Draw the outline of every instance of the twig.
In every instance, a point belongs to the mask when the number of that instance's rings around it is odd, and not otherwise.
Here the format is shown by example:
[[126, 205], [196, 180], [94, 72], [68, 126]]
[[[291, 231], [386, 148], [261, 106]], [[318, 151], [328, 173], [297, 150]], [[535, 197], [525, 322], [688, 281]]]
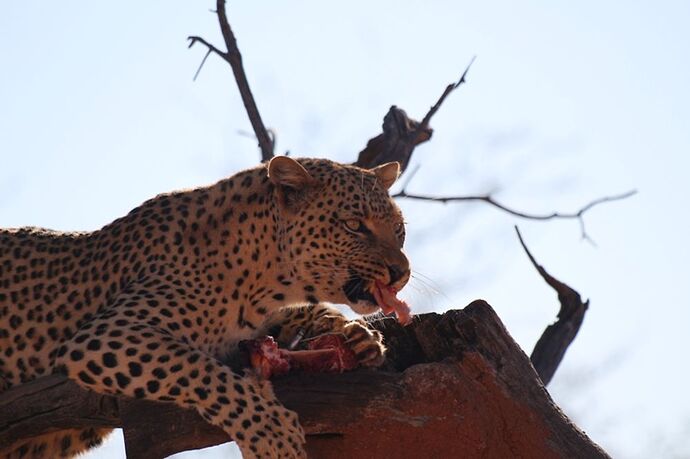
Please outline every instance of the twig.
[[274, 142], [264, 125], [254, 99], [243, 67], [241, 54], [238, 47], [236, 39], [228, 21], [225, 9], [225, 0], [217, 0], [217, 7], [216, 11], [227, 51], [223, 52], [199, 36], [189, 36], [189, 49], [198, 42], [207, 47], [208, 51], [201, 63], [194, 77], [196, 79], [208, 56], [212, 52], [224, 59], [231, 67], [244, 105], [261, 150], [263, 163], [273, 157]]
[[550, 382], [567, 349], [575, 338], [580, 328], [589, 305], [589, 300], [582, 302], [580, 294], [569, 286], [550, 275], [535, 259], [524, 242], [517, 226], [515, 226], [516, 233], [521, 244], [532, 264], [547, 284], [557, 292], [560, 305], [557, 322], [547, 327], [535, 346], [530, 359], [545, 386]]
[[[201, 62], [193, 78], [193, 81], [197, 81], [196, 80], [202, 68], [208, 57], [213, 51], [210, 47], [207, 52]], [[190, 42], [190, 46], [191, 48], [191, 44]]]
[[632, 196], [637, 193], [637, 190], [631, 190], [621, 194], [599, 198], [590, 202], [575, 212], [570, 213], [554, 212], [547, 214], [534, 214], [512, 209], [498, 202], [490, 195], [475, 195], [444, 197], [415, 194], [411, 194], [406, 191], [407, 182], [401, 191], [391, 196], [395, 198], [404, 198], [439, 202], [443, 203], [465, 201], [483, 201], [507, 213], [521, 218], [533, 220], [568, 219], [577, 219], [580, 223], [582, 238], [593, 243], [593, 242], [586, 232], [583, 216], [590, 209], [599, 204], [612, 201], [622, 200]]
[[[198, 36], [189, 36], [188, 39], [190, 42], [187, 48], [192, 48], [192, 46], [198, 42], [205, 46], [211, 51], [217, 54], [225, 60], [227, 60], [226, 53], [220, 50], [213, 45], [208, 42], [203, 38]], [[206, 59], [202, 60], [202, 65], [205, 60]], [[198, 75], [198, 70], [197, 73]]]
[[418, 163], [408, 175], [404, 183], [403, 182], [402, 190], [404, 191], [414, 177], [420, 169], [421, 167], [420, 163], [419, 165]]
[[477, 56], [473, 56], [460, 78], [457, 82], [452, 83], [448, 85], [439, 99], [430, 109], [424, 117], [418, 127], [418, 132], [422, 130], [428, 126], [431, 119], [441, 106], [444, 101], [449, 94], [463, 84], [466, 83], [466, 76], [471, 66], [475, 60]]

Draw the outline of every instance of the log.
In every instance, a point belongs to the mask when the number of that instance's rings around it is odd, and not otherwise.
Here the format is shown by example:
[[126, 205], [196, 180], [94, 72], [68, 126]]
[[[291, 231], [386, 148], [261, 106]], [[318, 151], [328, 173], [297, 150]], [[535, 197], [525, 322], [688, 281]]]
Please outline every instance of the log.
[[[570, 457], [604, 458], [609, 456], [571, 422], [553, 402], [527, 357], [509, 335], [497, 315], [485, 301], [477, 300], [462, 310], [452, 310], [442, 314], [422, 314], [407, 328], [388, 318], [373, 319], [370, 323], [384, 334], [389, 351], [384, 367], [378, 370], [359, 370], [337, 375], [295, 373], [273, 380], [276, 394], [287, 407], [297, 411], [307, 434], [307, 451], [312, 458], [425, 457], [536, 457], [545, 458]], [[127, 458], [162, 458], [174, 453], [223, 443], [229, 440], [223, 432], [207, 424], [194, 411], [181, 409], [170, 404], [104, 396], [88, 392], [61, 376], [53, 375], [11, 389], [0, 396], [0, 450], [17, 440], [60, 428], [98, 425], [124, 428]]]

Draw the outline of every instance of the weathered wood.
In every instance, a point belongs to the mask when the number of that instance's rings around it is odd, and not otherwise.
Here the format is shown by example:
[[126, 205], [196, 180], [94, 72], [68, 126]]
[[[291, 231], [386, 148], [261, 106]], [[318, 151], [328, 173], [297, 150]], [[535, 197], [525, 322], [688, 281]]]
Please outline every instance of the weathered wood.
[[51, 375], [11, 389], [0, 394], [0, 452], [15, 441], [42, 433], [77, 427], [116, 427], [120, 425], [118, 398], [102, 395], [81, 389], [77, 384], [60, 375]]
[[[552, 401], [527, 357], [511, 338], [490, 306], [482, 301], [475, 301], [463, 310], [421, 315], [410, 326], [403, 328], [391, 319], [376, 319], [371, 324], [384, 333], [390, 351], [383, 370], [360, 370], [338, 375], [293, 374], [274, 380], [275, 393], [286, 406], [297, 411], [308, 435], [307, 449], [311, 457], [513, 457], [517, 454], [524, 457], [608, 457], [605, 453], [571, 422]], [[0, 449], [9, 442], [61, 427], [91, 425], [124, 425], [128, 458], [162, 458], [176, 452], [228, 442], [223, 432], [207, 424], [193, 411], [179, 409], [173, 405], [125, 399], [119, 401], [87, 392], [56, 375], [9, 390], [0, 397]], [[52, 413], [57, 413], [57, 423], [48, 422]]]
[[415, 147], [419, 144], [427, 141], [431, 138], [433, 130], [427, 126], [420, 129], [420, 123], [409, 118], [405, 111], [393, 105], [384, 117], [382, 128], [383, 133], [369, 140], [365, 148], [359, 153], [358, 158], [354, 165], [365, 168], [372, 168], [387, 162], [398, 161], [401, 165], [401, 173], [405, 171]]
[[577, 335], [582, 324], [589, 305], [589, 300], [583, 302], [579, 293], [568, 285], [553, 277], [536, 260], [525, 244], [519, 230], [516, 225], [515, 229], [521, 244], [532, 264], [547, 284], [555, 290], [558, 296], [560, 307], [556, 322], [547, 327], [533, 349], [530, 359], [545, 386], [548, 385], [565, 355], [566, 351]]

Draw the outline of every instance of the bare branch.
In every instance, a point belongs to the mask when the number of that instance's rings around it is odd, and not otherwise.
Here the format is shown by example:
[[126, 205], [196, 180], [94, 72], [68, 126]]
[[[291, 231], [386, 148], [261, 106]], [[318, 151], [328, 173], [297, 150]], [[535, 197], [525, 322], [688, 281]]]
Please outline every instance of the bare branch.
[[189, 43], [188, 48], [191, 48], [198, 42], [202, 44], [207, 47], [211, 51], [217, 54], [225, 60], [227, 60], [227, 54], [208, 42], [204, 38], [197, 36], [188, 36]]
[[391, 161], [398, 161], [401, 165], [401, 174], [405, 171], [409, 163], [412, 154], [416, 146], [431, 139], [433, 131], [428, 125], [432, 117], [438, 110], [448, 95], [455, 89], [466, 82], [466, 76], [475, 58], [473, 57], [459, 80], [448, 85], [439, 99], [430, 109], [421, 122], [410, 119], [404, 111], [393, 105], [384, 117], [383, 127], [383, 133], [370, 139], [364, 149], [359, 153], [358, 158], [354, 165], [365, 168], [370, 168]]
[[197, 81], [196, 80], [202, 68], [208, 57], [213, 51], [210, 47], [207, 52], [201, 62], [193, 78], [193, 81]]
[[534, 367], [545, 385], [549, 383], [563, 358], [567, 349], [575, 338], [580, 328], [589, 305], [589, 300], [582, 302], [580, 294], [569, 286], [550, 275], [535, 259], [524, 242], [517, 226], [515, 226], [516, 233], [521, 244], [532, 264], [547, 284], [557, 292], [560, 305], [557, 322], [547, 327], [535, 346], [530, 358]]
[[393, 105], [383, 118], [382, 133], [368, 141], [366, 147], [359, 153], [358, 158], [354, 165], [365, 168], [371, 168], [387, 162], [398, 161], [401, 166], [401, 174], [406, 170], [414, 148], [418, 145], [429, 140], [434, 132], [429, 127], [419, 129], [419, 122], [409, 118], [405, 111]]
[[228, 61], [230, 64], [242, 97], [243, 102], [262, 152], [262, 162], [267, 161], [273, 157], [274, 146], [268, 133], [264, 125], [252, 94], [246, 75], [243, 68], [242, 57], [237, 44], [236, 39], [228, 21], [225, 9], [225, 0], [217, 0], [217, 9], [220, 28], [227, 48]]
[[223, 58], [231, 67], [244, 105], [261, 150], [263, 163], [273, 157], [274, 142], [264, 125], [252, 93], [243, 67], [241, 54], [238, 47], [236, 39], [227, 19], [224, 0], [217, 0], [217, 7], [216, 11], [227, 52], [223, 52], [200, 37], [196, 36], [188, 37], [190, 49], [197, 42], [206, 46], [209, 50], [199, 66], [194, 78], [195, 80], [208, 56], [212, 51]]
[[592, 239], [587, 235], [583, 217], [585, 213], [597, 205], [608, 202], [622, 200], [630, 197], [637, 193], [637, 190], [632, 190], [616, 195], [603, 197], [593, 200], [575, 212], [570, 213], [558, 212], [554, 212], [546, 214], [536, 214], [515, 210], [504, 205], [498, 202], [490, 195], [476, 195], [454, 196], [447, 197], [441, 196], [433, 196], [408, 193], [405, 188], [407, 186], [407, 182], [401, 191], [391, 196], [395, 198], [403, 198], [437, 202], [444, 203], [466, 201], [480, 201], [485, 202], [509, 214], [522, 218], [532, 220], [571, 219], [577, 219], [580, 223], [582, 238], [593, 243]]
[[404, 190], [417, 173], [420, 170], [421, 166], [420, 164], [417, 164], [413, 169], [408, 175], [404, 183], [403, 184], [403, 190]]
[[449, 94], [463, 84], [466, 83], [466, 76], [471, 66], [475, 60], [477, 56], [473, 56], [459, 80], [456, 82], [448, 85], [439, 99], [430, 109], [424, 117], [419, 125], [418, 130], [428, 127], [430, 121], [433, 116], [438, 110]]

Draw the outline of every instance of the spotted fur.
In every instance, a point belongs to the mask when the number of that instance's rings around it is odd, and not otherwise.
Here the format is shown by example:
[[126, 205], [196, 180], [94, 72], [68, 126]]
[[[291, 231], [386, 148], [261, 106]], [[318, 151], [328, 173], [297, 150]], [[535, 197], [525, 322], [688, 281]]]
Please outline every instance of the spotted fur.
[[[369, 171], [320, 159], [293, 160], [279, 156], [266, 165], [250, 169], [208, 187], [160, 195], [98, 231], [87, 233], [62, 233], [32, 228], [0, 230], [0, 391], [54, 372], [62, 372], [83, 387], [99, 392], [169, 402], [196, 410], [210, 423], [222, 427], [240, 447], [245, 457], [304, 457], [304, 435], [296, 415], [282, 406], [273, 394], [269, 383], [235, 373], [221, 362], [239, 341], [273, 330], [281, 341], [289, 341], [299, 330], [311, 336], [333, 331], [345, 334], [363, 365], [376, 366], [382, 362], [384, 349], [380, 335], [359, 321], [347, 321], [342, 314], [320, 302], [345, 303], [363, 315], [378, 310], [368, 289], [375, 281], [401, 288], [410, 276], [408, 262], [401, 250], [405, 233], [400, 212], [386, 191], [399, 174], [396, 162]], [[0, 452], [0, 457], [68, 457], [100, 443], [107, 429], [54, 432]]]

